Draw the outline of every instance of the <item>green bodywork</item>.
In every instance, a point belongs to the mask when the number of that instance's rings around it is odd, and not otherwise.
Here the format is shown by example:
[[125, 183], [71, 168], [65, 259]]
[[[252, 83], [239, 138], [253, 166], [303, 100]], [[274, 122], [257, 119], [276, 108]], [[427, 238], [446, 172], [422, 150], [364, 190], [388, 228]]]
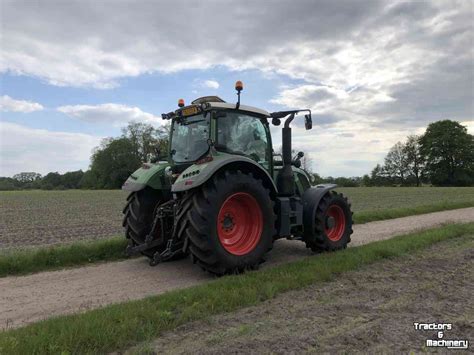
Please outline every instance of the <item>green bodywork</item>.
[[[173, 184], [165, 172], [166, 167], [171, 167], [171, 164], [167, 162], [161, 162], [157, 164], [146, 163], [147, 168], [142, 167], [134, 172], [123, 185], [122, 189], [130, 191], [138, 191], [148, 187], [158, 190], [170, 190], [173, 192], [182, 192], [199, 186], [204, 183], [218, 171], [225, 168], [227, 164], [246, 164], [261, 170], [268, 178], [275, 192], [278, 193], [277, 188], [274, 182], [281, 167], [275, 167], [273, 177], [259, 164], [251, 159], [246, 157], [217, 152], [213, 157], [213, 160], [205, 163], [192, 165], [182, 172]], [[297, 194], [301, 196], [307, 188], [311, 187], [311, 179], [309, 174], [304, 170], [296, 167], [292, 167], [294, 174]]]
[[259, 164], [253, 160], [245, 156], [235, 155], [218, 152], [212, 149], [209, 157], [212, 157], [212, 160], [199, 164], [194, 164], [192, 165], [182, 172], [172, 186], [172, 192], [182, 192], [201, 185], [204, 183], [219, 170], [232, 163], [236, 163], [242, 165], [244, 164], [260, 170], [267, 178], [276, 192], [276, 187], [273, 182], [272, 178], [268, 172]]
[[125, 182], [122, 187], [123, 190], [132, 191], [138, 191], [143, 189], [147, 186], [157, 190], [167, 190], [171, 189], [171, 184], [170, 179], [166, 177], [165, 172], [166, 167], [170, 166], [171, 164], [167, 162], [161, 162], [154, 164], [150, 163], [146, 163], [140, 168], [133, 173]]

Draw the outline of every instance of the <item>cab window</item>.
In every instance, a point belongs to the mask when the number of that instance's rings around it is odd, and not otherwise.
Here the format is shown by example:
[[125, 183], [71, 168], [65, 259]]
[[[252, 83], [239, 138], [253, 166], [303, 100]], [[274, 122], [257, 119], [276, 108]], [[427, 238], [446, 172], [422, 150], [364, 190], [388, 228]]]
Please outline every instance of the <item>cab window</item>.
[[217, 143], [216, 148], [228, 153], [245, 155], [249, 157], [263, 165], [268, 165], [269, 159], [267, 145], [267, 135], [264, 125], [259, 118], [241, 113], [235, 112], [228, 112], [224, 115], [219, 114], [220, 117], [217, 120]]

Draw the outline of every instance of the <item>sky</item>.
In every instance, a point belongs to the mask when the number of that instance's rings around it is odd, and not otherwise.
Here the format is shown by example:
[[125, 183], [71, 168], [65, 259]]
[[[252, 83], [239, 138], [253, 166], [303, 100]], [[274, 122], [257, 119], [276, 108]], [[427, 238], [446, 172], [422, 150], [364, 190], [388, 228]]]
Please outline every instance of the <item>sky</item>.
[[[293, 145], [310, 155], [313, 171], [323, 176], [359, 176], [369, 172], [377, 163], [381, 163], [389, 148], [411, 134], [422, 134], [428, 123], [443, 119], [462, 121], [474, 135], [474, 1], [325, 1], [216, 1], [47, 1], [0, 0], [0, 176], [10, 176], [23, 171], [34, 171], [43, 174], [53, 171], [63, 172], [89, 168], [91, 151], [106, 137], [118, 136], [129, 121], [145, 122], [158, 126], [162, 124], [161, 113], [176, 109], [179, 97], [188, 102], [200, 96], [217, 95], [230, 103], [236, 100], [234, 85], [236, 80], [243, 80], [242, 103], [273, 111], [288, 109], [310, 108], [313, 112], [313, 130], [304, 130], [302, 116], [293, 127]], [[280, 129], [272, 128], [275, 149], [281, 145]]]

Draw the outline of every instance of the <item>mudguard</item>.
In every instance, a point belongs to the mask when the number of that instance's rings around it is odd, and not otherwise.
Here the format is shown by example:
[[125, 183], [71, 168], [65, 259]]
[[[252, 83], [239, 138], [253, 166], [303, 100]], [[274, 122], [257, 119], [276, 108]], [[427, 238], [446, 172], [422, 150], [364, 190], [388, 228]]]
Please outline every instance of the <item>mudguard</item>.
[[135, 171], [125, 182], [122, 187], [123, 190], [132, 191], [138, 191], [143, 189], [147, 186], [151, 187], [158, 190], [165, 189], [170, 189], [170, 184], [168, 180], [165, 176], [164, 171], [166, 167], [171, 165], [167, 162], [160, 162], [156, 164], [148, 163], [144, 163], [141, 168]]
[[211, 156], [213, 158], [208, 160], [204, 159], [202, 163], [198, 163], [194, 164], [183, 171], [173, 185], [171, 191], [174, 192], [183, 192], [199, 186], [203, 184], [217, 172], [221, 168], [229, 164], [238, 164], [250, 166], [254, 169], [257, 169], [266, 177], [276, 193], [277, 189], [275, 183], [267, 171], [259, 164], [253, 160], [244, 156], [231, 155], [223, 153], [219, 153]]
[[338, 186], [335, 184], [322, 184], [310, 188], [305, 191], [302, 197], [303, 207], [303, 224], [304, 234], [310, 236], [312, 235], [314, 228], [316, 211], [319, 204], [323, 196], [331, 190]]

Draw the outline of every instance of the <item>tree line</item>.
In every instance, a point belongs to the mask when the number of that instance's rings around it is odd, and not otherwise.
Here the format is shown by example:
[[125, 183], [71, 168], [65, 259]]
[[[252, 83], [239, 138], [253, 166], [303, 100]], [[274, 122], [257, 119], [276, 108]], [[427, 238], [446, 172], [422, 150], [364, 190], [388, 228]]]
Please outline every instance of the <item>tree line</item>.
[[155, 160], [158, 154], [166, 154], [168, 142], [169, 125], [156, 128], [149, 124], [132, 122], [122, 129], [122, 133], [119, 137], [103, 139], [99, 147], [95, 148], [92, 154], [90, 169], [84, 172], [82, 170], [60, 174], [56, 172], [51, 172], [44, 176], [34, 172], [24, 172], [15, 175], [11, 178], [5, 177], [0, 177], [0, 190], [33, 189], [42, 189], [46, 190], [59, 189], [116, 189], [120, 187], [130, 174], [141, 166], [142, 162]]
[[[346, 187], [369, 186], [419, 186], [423, 184], [430, 184], [438, 186], [474, 186], [474, 136], [467, 133], [467, 128], [456, 121], [443, 120], [429, 124], [424, 134], [419, 136], [411, 135], [403, 142], [398, 142], [388, 151], [383, 164], [377, 164], [371, 172], [361, 177], [322, 177], [316, 173], [312, 173], [315, 184], [326, 183], [334, 183]], [[10, 178], [0, 177], [0, 190], [31, 189], [119, 189], [129, 175], [145, 162], [158, 159], [160, 154], [164, 157], [167, 153], [169, 125], [156, 128], [148, 124], [132, 122], [122, 129], [121, 137], [107, 138], [92, 152], [90, 170], [69, 172], [62, 174], [53, 171], [44, 176], [34, 172], [23, 172]], [[302, 161], [302, 167], [310, 171], [311, 157], [306, 153]]]
[[443, 120], [429, 124], [424, 134], [419, 136], [413, 135], [408, 136], [405, 142], [397, 142], [389, 151], [384, 160], [384, 165], [377, 164], [370, 174], [363, 177], [361, 182], [366, 186], [390, 186], [394, 185], [407, 186], [419, 186], [423, 184], [430, 184], [438, 186], [474, 186], [474, 136], [467, 133], [467, 128], [458, 122], [449, 120]]

